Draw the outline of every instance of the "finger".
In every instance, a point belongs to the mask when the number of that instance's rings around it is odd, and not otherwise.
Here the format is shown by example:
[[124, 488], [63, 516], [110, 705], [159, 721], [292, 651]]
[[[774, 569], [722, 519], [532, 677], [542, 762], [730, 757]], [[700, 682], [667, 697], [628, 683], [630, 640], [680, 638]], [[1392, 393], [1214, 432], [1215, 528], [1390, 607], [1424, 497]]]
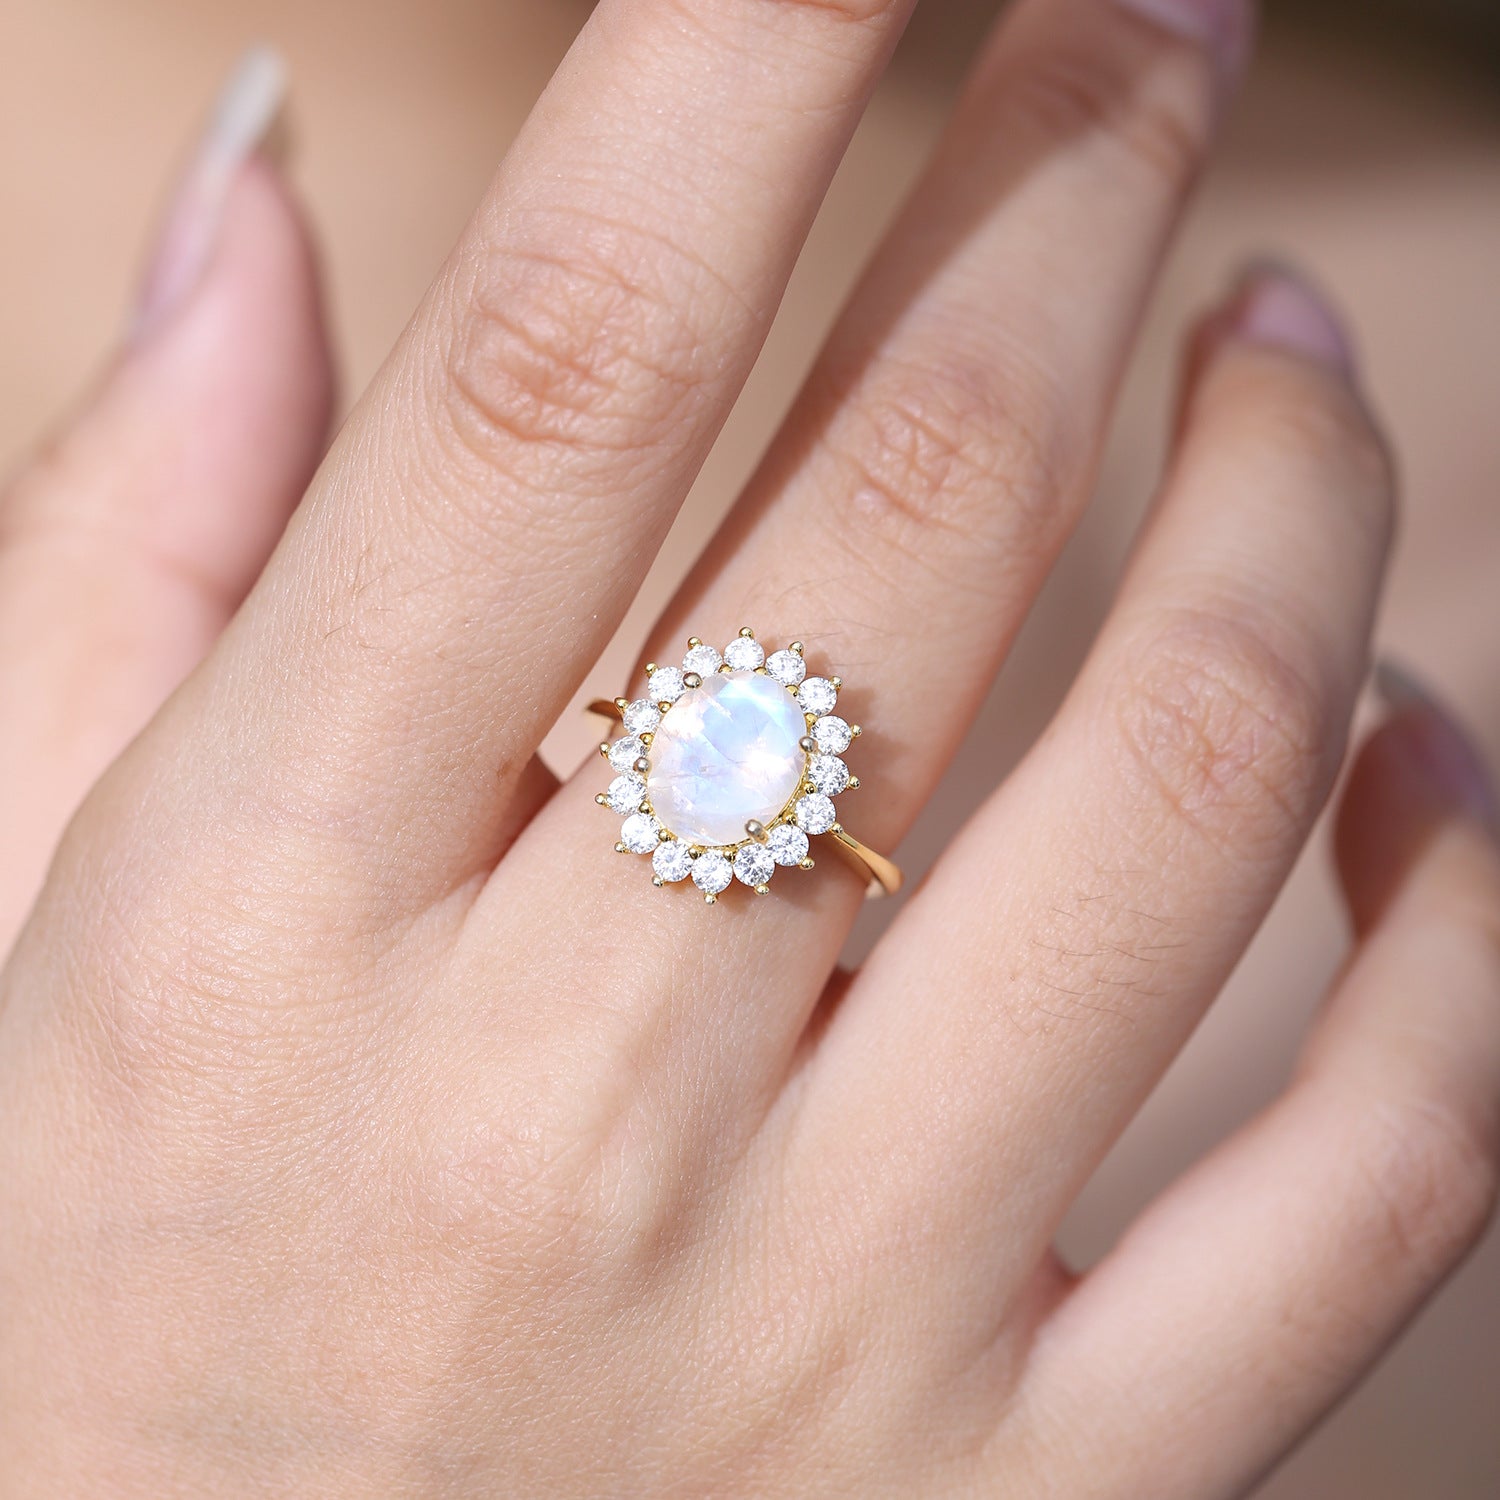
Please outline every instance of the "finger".
[[0, 815], [6, 858], [0, 870], [0, 950], [34, 894], [62, 826], [91, 783], [204, 653], [263, 565], [317, 461], [325, 439], [333, 383], [313, 258], [300, 212], [274, 167], [254, 151], [276, 115], [282, 89], [280, 63], [256, 52], [232, 76], [164, 225], [127, 346], [80, 410], [0, 498]]
[[[1500, 822], [1477, 756], [1442, 711], [1402, 690], [1403, 706], [1363, 750], [1339, 819], [1340, 868], [1360, 942], [1285, 1096], [1164, 1195], [1064, 1305], [1037, 1345], [1016, 1424], [1080, 1437], [1049, 1453], [1059, 1492], [1082, 1492], [1070, 1469], [1107, 1452], [1114, 1496], [1194, 1497], [1239, 1494], [1342, 1396], [1475, 1242], [1491, 1214], [1500, 1170]], [[1129, 1364], [1129, 1383], [1109, 1375]]]
[[[235, 759], [225, 774], [236, 788], [264, 786], [263, 763], [276, 757], [310, 825], [348, 829], [339, 868], [388, 884], [401, 904], [430, 901], [493, 862], [502, 810], [517, 775], [620, 619], [756, 355], [812, 216], [911, 3], [907, 0], [603, 0], [541, 100], [417, 315], [340, 438], [291, 537], [218, 666], [275, 708], [260, 733], [233, 745], [210, 714], [203, 731]], [[298, 809], [276, 808], [283, 829]]]
[[[768, 461], [656, 631], [654, 659], [675, 663], [691, 630], [723, 650], [747, 618], [775, 644], [806, 641], [809, 674], [846, 677], [839, 713], [874, 726], [848, 754], [866, 790], [849, 790], [836, 805], [852, 833], [887, 849], [901, 836], [943, 770], [1088, 492], [1120, 367], [1188, 189], [1200, 168], [1242, 47], [1249, 11], [1233, 6], [1223, 35], [1186, 37], [1105, 0], [1038, 0], [1009, 15], [981, 61], [931, 168], [843, 317]], [[751, 923], [695, 920], [681, 908], [688, 891], [654, 892], [648, 870], [628, 860], [605, 890], [615, 924], [628, 912], [646, 949], [674, 950], [692, 979], [675, 1044], [654, 1048], [666, 1090], [687, 1049], [701, 1078], [703, 1038], [715, 1045], [721, 1083], [667, 1114], [680, 1127], [698, 1105], [744, 1129], [758, 1116], [744, 1096], [773, 1094], [864, 892], [838, 870], [778, 873]], [[548, 879], [542, 866], [597, 864], [617, 834], [591, 800], [605, 781], [590, 767], [542, 823], [474, 914], [476, 954], [514, 924], [514, 889]], [[634, 1014], [660, 1038], [673, 1033], [656, 1008], [673, 991], [658, 982]]]
[[[1060, 715], [1026, 762], [971, 823], [878, 949], [831, 1024], [804, 1094], [804, 1150], [870, 1184], [872, 1216], [913, 1195], [933, 1223], [985, 1251], [954, 1263], [952, 1312], [972, 1322], [973, 1298], [1031, 1265], [1072, 1196], [1145, 1096], [1240, 956], [1303, 843], [1337, 766], [1365, 656], [1391, 521], [1391, 481], [1383, 448], [1352, 380], [1340, 327], [1309, 290], [1284, 274], [1261, 273], [1237, 298], [1192, 396], [1184, 441], [1108, 624]], [[941, 997], [941, 1024], [912, 996]]]

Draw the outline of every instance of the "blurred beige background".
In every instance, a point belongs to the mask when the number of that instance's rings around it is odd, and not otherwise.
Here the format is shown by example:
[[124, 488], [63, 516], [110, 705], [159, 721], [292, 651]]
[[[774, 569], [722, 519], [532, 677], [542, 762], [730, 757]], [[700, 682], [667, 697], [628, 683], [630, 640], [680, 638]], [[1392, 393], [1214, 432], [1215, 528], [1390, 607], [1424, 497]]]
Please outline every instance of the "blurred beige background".
[[[1500, 763], [1500, 80], [1492, 10], [1477, 0], [1278, 7], [1222, 160], [1169, 274], [1124, 403], [1095, 509], [1072, 544], [928, 824], [904, 853], [919, 870], [972, 803], [1037, 732], [1096, 626], [1159, 458], [1177, 330], [1245, 255], [1268, 249], [1297, 256], [1337, 291], [1361, 330], [1370, 377], [1403, 453], [1410, 508], [1381, 635], [1460, 703]], [[273, 41], [292, 63], [294, 165], [327, 249], [335, 326], [349, 390], [362, 386], [409, 311], [500, 154], [588, 9], [582, 0], [8, 0], [0, 72], [0, 461], [7, 466], [76, 393], [119, 330], [147, 229], [195, 124], [236, 53], [252, 39]], [[836, 183], [753, 385], [674, 531], [641, 604], [590, 687], [613, 693], [655, 604], [706, 536], [791, 393], [842, 293], [923, 157], [990, 8], [980, 0], [928, 0]], [[1500, 1240], [1494, 1235], [1377, 1375], [1262, 1492], [1275, 1500], [1496, 1500], [1500, 1486]], [[1275, 1090], [1344, 938], [1319, 842], [1212, 1017], [1080, 1204], [1064, 1236], [1072, 1256], [1096, 1256], [1144, 1197]], [[567, 720], [548, 743], [555, 761], [571, 763], [589, 742], [588, 724]], [[857, 948], [890, 913], [871, 908]]]

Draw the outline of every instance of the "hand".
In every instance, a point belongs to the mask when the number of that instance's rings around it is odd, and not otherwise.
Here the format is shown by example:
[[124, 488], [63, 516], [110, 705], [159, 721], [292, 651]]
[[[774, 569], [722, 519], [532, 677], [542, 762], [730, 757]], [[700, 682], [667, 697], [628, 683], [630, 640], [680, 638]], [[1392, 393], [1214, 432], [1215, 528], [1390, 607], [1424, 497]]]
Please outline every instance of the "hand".
[[[331, 391], [311, 264], [294, 205], [253, 144], [275, 90], [263, 59], [240, 76], [172, 214], [129, 346], [91, 401], [0, 506], [0, 655], [6, 932], [19, 931], [0, 991], [0, 1493], [16, 1496], [1224, 1496], [1242, 1491], [1342, 1394], [1481, 1231], [1493, 1199], [1500, 1121], [1500, 872], [1484, 775], [1451, 721], [1390, 673], [1391, 716], [1360, 756], [1342, 805], [1340, 852], [1358, 943], [1287, 1094], [1168, 1193], [1096, 1269], [1076, 1278], [1048, 1250], [1057, 1221], [1220, 987], [1281, 885], [1334, 779], [1365, 664], [1392, 514], [1390, 471], [1334, 315], [1287, 273], [1254, 272], [1192, 340], [1172, 464], [1107, 627], [1049, 733], [980, 809], [856, 976], [834, 967], [863, 890], [835, 860], [713, 909], [614, 854], [597, 763], [558, 788], [533, 754], [615, 628], [755, 356], [802, 237], [908, 8], [896, 0], [602, 0], [397, 347], [315, 473]], [[847, 677], [862, 720], [850, 824], [887, 848], [918, 818], [1086, 497], [1131, 335], [1245, 53], [1249, 18], [1232, 0], [1022, 0], [984, 54], [933, 165], [845, 313], [763, 467], [653, 633], [653, 656], [674, 661], [689, 630], [720, 643], [747, 621]]]

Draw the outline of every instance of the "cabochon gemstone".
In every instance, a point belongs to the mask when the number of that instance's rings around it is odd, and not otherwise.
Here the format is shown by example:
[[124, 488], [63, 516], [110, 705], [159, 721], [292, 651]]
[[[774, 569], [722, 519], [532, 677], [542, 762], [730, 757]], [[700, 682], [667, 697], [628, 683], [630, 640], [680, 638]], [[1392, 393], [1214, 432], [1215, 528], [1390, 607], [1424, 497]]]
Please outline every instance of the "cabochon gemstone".
[[662, 719], [652, 742], [647, 790], [654, 813], [675, 836], [691, 844], [727, 846], [743, 842], [748, 820], [770, 824], [783, 810], [801, 783], [807, 759], [799, 741], [807, 734], [804, 714], [785, 687], [768, 677], [749, 671], [720, 673], [684, 693]]

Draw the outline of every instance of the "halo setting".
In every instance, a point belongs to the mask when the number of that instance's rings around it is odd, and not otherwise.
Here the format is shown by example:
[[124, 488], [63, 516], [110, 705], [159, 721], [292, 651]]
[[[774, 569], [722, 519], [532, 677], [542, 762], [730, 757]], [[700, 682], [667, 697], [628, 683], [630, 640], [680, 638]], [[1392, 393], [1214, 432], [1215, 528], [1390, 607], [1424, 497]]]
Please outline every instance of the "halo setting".
[[833, 834], [882, 888], [895, 889], [900, 872], [843, 832], [831, 798], [860, 785], [840, 756], [862, 731], [834, 714], [842, 679], [808, 675], [801, 642], [769, 654], [748, 627], [721, 652], [693, 637], [680, 667], [648, 665], [645, 695], [594, 706], [622, 719], [623, 737], [599, 746], [613, 777], [596, 800], [624, 819], [617, 851], [650, 856], [656, 886], [692, 882], [711, 905], [735, 880], [764, 895], [778, 867], [813, 868], [808, 835]]

